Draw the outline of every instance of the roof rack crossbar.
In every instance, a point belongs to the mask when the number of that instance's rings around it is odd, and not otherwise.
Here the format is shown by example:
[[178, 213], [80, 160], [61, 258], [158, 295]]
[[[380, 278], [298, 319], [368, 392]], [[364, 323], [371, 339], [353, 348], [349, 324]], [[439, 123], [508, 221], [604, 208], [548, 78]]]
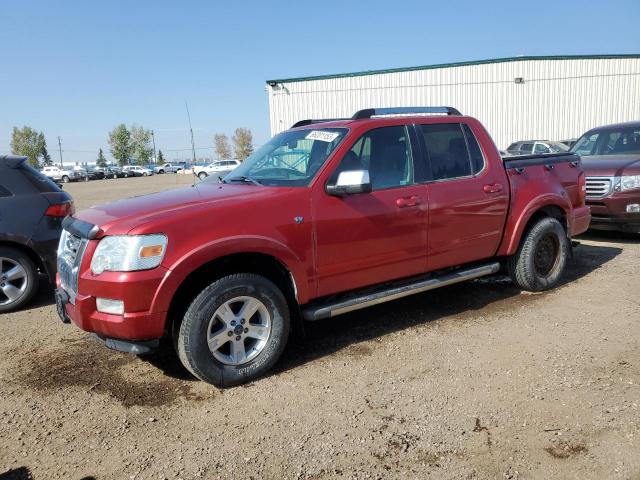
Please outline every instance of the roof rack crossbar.
[[462, 115], [458, 110], [452, 107], [442, 106], [436, 106], [432, 107], [404, 107], [382, 108], [372, 108], [360, 110], [353, 115], [353, 120], [370, 118], [374, 116], [408, 115], [427, 114], [437, 114], [458, 115]]
[[337, 121], [352, 120], [348, 118], [334, 118], [332, 119], [307, 119], [301, 120], [293, 124], [291, 128], [294, 128], [318, 123], [322, 123], [334, 121]]

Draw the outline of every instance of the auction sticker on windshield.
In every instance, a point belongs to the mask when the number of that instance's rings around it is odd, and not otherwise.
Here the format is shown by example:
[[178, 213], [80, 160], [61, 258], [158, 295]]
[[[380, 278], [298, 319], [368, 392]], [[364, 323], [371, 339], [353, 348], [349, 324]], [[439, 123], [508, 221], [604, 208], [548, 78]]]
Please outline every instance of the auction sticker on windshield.
[[333, 142], [340, 134], [336, 132], [313, 130], [304, 138], [311, 140], [317, 140], [325, 142]]

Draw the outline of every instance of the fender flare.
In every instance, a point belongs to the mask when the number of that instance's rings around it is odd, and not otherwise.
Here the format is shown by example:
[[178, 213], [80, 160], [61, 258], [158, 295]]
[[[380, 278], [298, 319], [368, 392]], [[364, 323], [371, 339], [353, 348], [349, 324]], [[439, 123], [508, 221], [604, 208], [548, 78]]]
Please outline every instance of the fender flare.
[[522, 209], [522, 213], [515, 224], [506, 226], [503, 239], [498, 251], [497, 255], [502, 256], [515, 254], [520, 244], [522, 236], [529, 222], [534, 215], [542, 209], [546, 207], [555, 207], [560, 208], [566, 217], [572, 209], [571, 204], [569, 199], [561, 195], [554, 193], [547, 193], [534, 198]]
[[151, 311], [167, 311], [176, 292], [189, 275], [199, 268], [212, 261], [234, 254], [245, 254], [250, 253], [268, 255], [280, 263], [290, 274], [300, 303], [306, 302], [310, 296], [309, 283], [305, 280], [307, 275], [304, 269], [304, 261], [284, 244], [270, 238], [258, 236], [236, 236], [212, 241], [184, 254], [172, 264], [165, 266], [168, 270], [160, 285], [152, 302]]

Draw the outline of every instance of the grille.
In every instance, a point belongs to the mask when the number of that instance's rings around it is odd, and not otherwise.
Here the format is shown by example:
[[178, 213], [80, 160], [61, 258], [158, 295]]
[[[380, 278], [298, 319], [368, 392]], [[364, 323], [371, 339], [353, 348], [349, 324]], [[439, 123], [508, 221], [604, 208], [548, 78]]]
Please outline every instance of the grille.
[[78, 279], [79, 269], [85, 249], [87, 244], [87, 240], [74, 235], [67, 231], [63, 230], [60, 241], [58, 252], [57, 266], [60, 277], [61, 287], [66, 291], [70, 298], [71, 303], [75, 303], [75, 298], [77, 294]]
[[612, 191], [614, 182], [612, 177], [586, 177], [586, 198], [602, 198], [608, 196]]

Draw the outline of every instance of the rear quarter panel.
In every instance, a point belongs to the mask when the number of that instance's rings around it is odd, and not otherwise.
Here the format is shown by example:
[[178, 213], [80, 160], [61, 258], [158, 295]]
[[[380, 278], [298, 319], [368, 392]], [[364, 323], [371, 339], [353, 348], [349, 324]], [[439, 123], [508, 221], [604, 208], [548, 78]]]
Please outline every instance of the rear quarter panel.
[[582, 173], [580, 168], [571, 166], [568, 162], [555, 164], [553, 169], [549, 170], [543, 165], [525, 167], [523, 172], [519, 173], [513, 168], [508, 168], [506, 172], [509, 180], [511, 192], [510, 207], [503, 240], [497, 255], [510, 255], [516, 252], [527, 224], [533, 215], [542, 208], [550, 206], [556, 206], [562, 209], [565, 214], [570, 214], [575, 201], [576, 207], [579, 202], [579, 191], [578, 176]]

